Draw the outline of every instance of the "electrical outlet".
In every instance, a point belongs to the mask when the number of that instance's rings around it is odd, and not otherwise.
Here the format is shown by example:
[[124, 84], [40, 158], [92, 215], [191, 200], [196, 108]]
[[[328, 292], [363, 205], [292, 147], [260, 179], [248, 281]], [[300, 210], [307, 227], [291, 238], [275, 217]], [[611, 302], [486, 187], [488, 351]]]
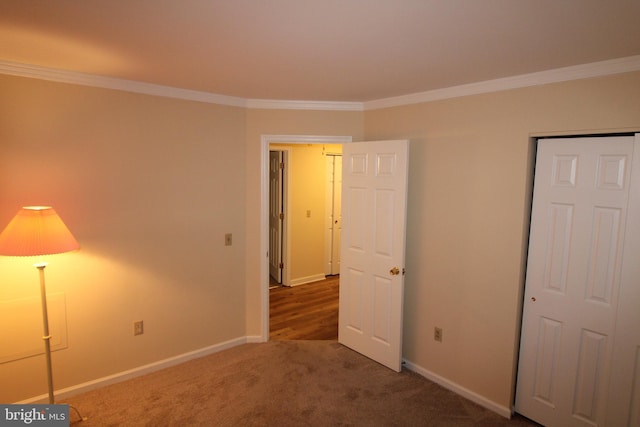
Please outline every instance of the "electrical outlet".
[[443, 337], [443, 333], [442, 328], [438, 327], [435, 327], [434, 330], [434, 340], [440, 342], [442, 342]]
[[227, 233], [226, 235], [225, 233], [225, 246], [231, 246], [232, 244], [232, 235], [231, 233]]
[[142, 319], [141, 321], [137, 321], [133, 323], [134, 335], [134, 336], [138, 335], [142, 335], [144, 332], [144, 325]]

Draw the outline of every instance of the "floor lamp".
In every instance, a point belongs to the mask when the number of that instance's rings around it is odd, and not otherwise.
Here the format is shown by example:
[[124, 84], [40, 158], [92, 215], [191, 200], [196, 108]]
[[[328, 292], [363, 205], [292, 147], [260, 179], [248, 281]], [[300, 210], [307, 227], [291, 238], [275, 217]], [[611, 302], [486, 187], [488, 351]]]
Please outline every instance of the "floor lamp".
[[[0, 255], [13, 256], [39, 256], [63, 253], [79, 249], [78, 243], [53, 208], [45, 206], [28, 206], [20, 210], [0, 235]], [[33, 264], [39, 271], [41, 297], [45, 352], [47, 367], [48, 393], [49, 404], [54, 404], [54, 393], [52, 373], [50, 340], [44, 270], [47, 265], [46, 261]]]

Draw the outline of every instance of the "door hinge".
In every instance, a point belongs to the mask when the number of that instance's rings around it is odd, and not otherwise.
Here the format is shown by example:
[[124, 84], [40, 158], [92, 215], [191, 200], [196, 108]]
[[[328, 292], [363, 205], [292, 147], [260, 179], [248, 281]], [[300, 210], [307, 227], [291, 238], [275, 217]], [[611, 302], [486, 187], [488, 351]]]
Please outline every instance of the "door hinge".
[[282, 162], [279, 164], [279, 168], [282, 170], [283, 170], [285, 165], [284, 166], [284, 162]]
[[279, 215], [279, 219], [282, 220], [284, 219], [284, 213], [280, 213]]
[[280, 269], [283, 269], [284, 268], [284, 264], [282, 263], [280, 263], [279, 266]]

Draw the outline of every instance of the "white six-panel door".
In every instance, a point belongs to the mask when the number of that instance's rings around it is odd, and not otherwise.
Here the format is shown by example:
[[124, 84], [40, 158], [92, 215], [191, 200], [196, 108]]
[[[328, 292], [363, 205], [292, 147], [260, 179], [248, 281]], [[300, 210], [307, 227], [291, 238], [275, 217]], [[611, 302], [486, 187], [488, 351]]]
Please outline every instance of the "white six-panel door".
[[[539, 141], [535, 178], [516, 400], [516, 411], [546, 426], [626, 426], [639, 390], [634, 392], [631, 377], [640, 378], [639, 340], [626, 344], [628, 349], [620, 355], [620, 327], [630, 328], [628, 316], [618, 310], [621, 296], [626, 295], [640, 303], [638, 288], [640, 278], [622, 274], [624, 263], [639, 263], [638, 254], [625, 253], [625, 240], [638, 241], [638, 226], [627, 227], [629, 223], [639, 221], [638, 212], [629, 212], [630, 200], [638, 199], [637, 171], [631, 177], [635, 143], [633, 136], [592, 138], [548, 139]], [[625, 413], [607, 411], [613, 396], [622, 403]], [[614, 356], [628, 365], [614, 367], [611, 362]], [[627, 372], [623, 393], [620, 388], [625, 375], [619, 372]]]
[[343, 145], [342, 233], [339, 312], [339, 342], [392, 369], [400, 372], [402, 360], [402, 315], [403, 301], [407, 170], [408, 164], [408, 141], [373, 142], [352, 143]]

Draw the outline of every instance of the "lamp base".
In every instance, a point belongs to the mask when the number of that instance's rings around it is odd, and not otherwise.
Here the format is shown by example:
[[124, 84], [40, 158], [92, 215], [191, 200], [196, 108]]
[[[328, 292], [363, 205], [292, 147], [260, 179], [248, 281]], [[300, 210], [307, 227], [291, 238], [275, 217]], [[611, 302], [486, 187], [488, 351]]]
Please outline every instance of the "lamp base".
[[78, 409], [74, 406], [69, 404], [69, 406], [72, 410], [73, 409], [80, 419], [80, 421], [85, 421], [89, 418], [82, 416], [82, 415]]

